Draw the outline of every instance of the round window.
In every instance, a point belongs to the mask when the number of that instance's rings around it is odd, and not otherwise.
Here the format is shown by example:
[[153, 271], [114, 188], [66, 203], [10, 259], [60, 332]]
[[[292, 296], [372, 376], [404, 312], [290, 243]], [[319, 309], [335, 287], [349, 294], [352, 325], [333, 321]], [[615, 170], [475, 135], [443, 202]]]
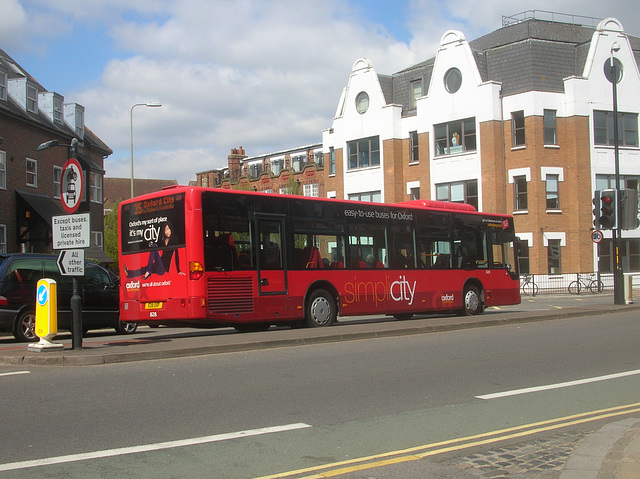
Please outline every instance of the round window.
[[[610, 58], [609, 58], [604, 62], [603, 69], [605, 76], [609, 82], [613, 83], [613, 71]], [[621, 81], [623, 72], [623, 65], [617, 58], [613, 58], [613, 63], [615, 68], [615, 72], [617, 80], [616, 83], [618, 83]]]
[[444, 81], [446, 90], [450, 93], [456, 93], [460, 89], [462, 81], [462, 76], [460, 70], [456, 68], [450, 68], [446, 73], [444, 77]]
[[358, 94], [356, 98], [356, 108], [358, 112], [358, 113], [363, 114], [368, 110], [369, 106], [369, 97], [367, 93], [363, 91]]

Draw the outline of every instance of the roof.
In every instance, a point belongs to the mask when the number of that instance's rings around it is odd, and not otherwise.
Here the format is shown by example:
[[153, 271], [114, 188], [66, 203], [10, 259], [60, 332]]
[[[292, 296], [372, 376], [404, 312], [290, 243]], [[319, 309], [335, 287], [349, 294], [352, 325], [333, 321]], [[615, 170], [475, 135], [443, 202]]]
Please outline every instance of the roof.
[[65, 213], [48, 195], [16, 189], [15, 191], [18, 197], [22, 198], [50, 228], [52, 225], [52, 217], [55, 216], [64, 215]]
[[[64, 122], [61, 124], [53, 121], [44, 114], [39, 107], [37, 113], [28, 112], [22, 107], [9, 95], [7, 95], [6, 101], [0, 101], [0, 114], [5, 114], [14, 117], [50, 131], [54, 133], [70, 139], [76, 136], [74, 130]], [[26, 78], [27, 82], [36, 86], [39, 93], [54, 93], [49, 91], [27, 72], [11, 57], [6, 52], [0, 48], [0, 67], [7, 71], [8, 80]], [[86, 147], [91, 147], [99, 150], [104, 154], [101, 156], [107, 156], [113, 153], [111, 149], [94, 133], [84, 125], [84, 137], [83, 141]]]
[[[594, 27], [533, 18], [506, 26], [469, 42], [478, 70], [483, 81], [495, 81], [501, 83], [503, 95], [508, 95], [529, 91], [564, 92], [564, 78], [582, 75], [591, 41], [596, 30]], [[411, 96], [410, 81], [422, 79], [425, 90], [430, 85], [435, 59], [434, 57], [393, 74], [393, 94], [391, 103], [403, 104], [403, 115], [415, 114], [415, 110], [409, 110]], [[640, 63], [640, 38], [627, 35], [636, 59], [636, 63]], [[381, 80], [381, 85], [384, 92], [386, 86]], [[423, 95], [427, 93], [423, 88]]]
[[[103, 186], [104, 194], [104, 210], [112, 209], [114, 204], [131, 197], [131, 178], [113, 178], [105, 177]], [[177, 180], [145, 179], [134, 179], [134, 195], [138, 196], [158, 191], [167, 186], [174, 186], [178, 184]]]

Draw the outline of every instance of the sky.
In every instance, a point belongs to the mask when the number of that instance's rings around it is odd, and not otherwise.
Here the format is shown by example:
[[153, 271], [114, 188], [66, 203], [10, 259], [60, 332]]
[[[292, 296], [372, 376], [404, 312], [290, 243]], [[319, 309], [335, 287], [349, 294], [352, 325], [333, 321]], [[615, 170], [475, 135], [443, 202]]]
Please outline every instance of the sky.
[[[337, 104], [355, 61], [363, 56], [371, 60], [377, 73], [388, 75], [435, 56], [441, 36], [449, 29], [460, 30], [469, 41], [502, 27], [502, 17], [533, 10], [600, 18], [616, 17], [629, 34], [640, 37], [640, 15], [637, 0], [534, 0], [527, 2], [496, 0], [473, 0], [137, 0], [0, 0], [0, 46], [45, 88], [85, 107], [85, 124], [114, 151], [105, 161], [106, 177], [131, 177], [131, 133], [133, 129], [135, 178], [176, 179], [181, 185], [196, 179], [196, 172], [225, 167], [230, 150], [242, 146], [249, 157], [321, 142], [323, 129], [331, 127]], [[159, 101], [161, 108], [135, 107], [132, 111], [133, 104]]]

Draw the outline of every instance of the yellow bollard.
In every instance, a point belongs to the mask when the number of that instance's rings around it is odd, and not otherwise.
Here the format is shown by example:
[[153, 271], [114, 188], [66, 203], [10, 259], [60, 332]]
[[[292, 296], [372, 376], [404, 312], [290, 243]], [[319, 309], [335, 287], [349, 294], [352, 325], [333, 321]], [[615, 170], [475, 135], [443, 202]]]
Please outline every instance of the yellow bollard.
[[37, 343], [28, 344], [28, 350], [37, 352], [45, 350], [60, 349], [64, 345], [50, 342], [57, 335], [57, 284], [54, 279], [44, 278], [38, 281], [36, 291], [36, 310], [35, 333], [41, 340]]

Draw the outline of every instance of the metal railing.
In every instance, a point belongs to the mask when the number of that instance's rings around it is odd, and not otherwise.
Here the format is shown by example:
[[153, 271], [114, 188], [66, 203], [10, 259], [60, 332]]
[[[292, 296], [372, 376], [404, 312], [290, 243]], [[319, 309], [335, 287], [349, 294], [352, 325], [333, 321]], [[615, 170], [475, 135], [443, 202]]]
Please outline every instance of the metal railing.
[[542, 274], [538, 275], [526, 274], [521, 275], [520, 282], [520, 288], [522, 296], [534, 296], [542, 294], [597, 294], [605, 292], [613, 292], [613, 274], [587, 273], [572, 273], [568, 274], [554, 275]]
[[559, 23], [564, 23], [594, 28], [598, 25], [601, 20], [600, 18], [578, 15], [560, 13], [542, 10], [526, 10], [526, 11], [510, 16], [502, 16], [502, 26], [505, 27], [529, 20], [544, 20]]

